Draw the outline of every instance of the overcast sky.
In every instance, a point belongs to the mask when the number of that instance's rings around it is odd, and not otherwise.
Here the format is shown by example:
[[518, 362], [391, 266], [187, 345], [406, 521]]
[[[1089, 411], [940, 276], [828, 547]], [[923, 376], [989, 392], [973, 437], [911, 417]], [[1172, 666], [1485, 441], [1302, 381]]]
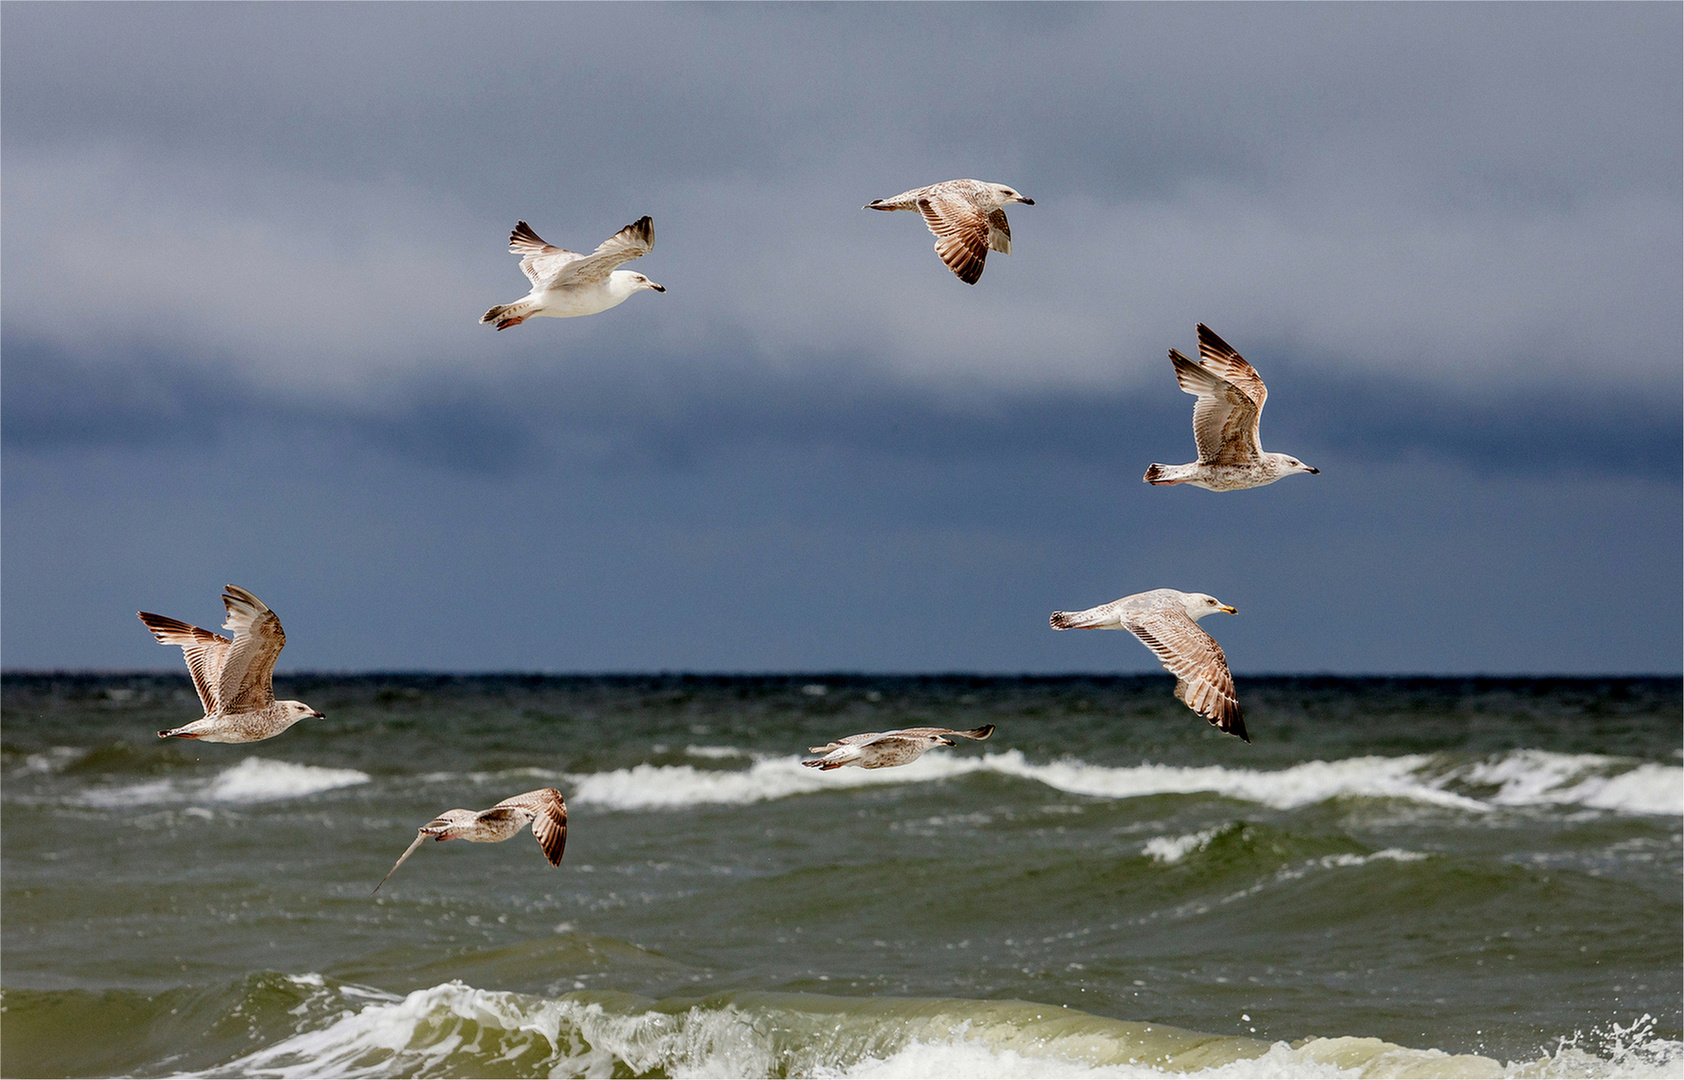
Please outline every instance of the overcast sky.
[[[285, 670], [1137, 671], [1156, 662], [1125, 634], [1052, 633], [1046, 616], [1161, 585], [1214, 593], [1241, 613], [1207, 620], [1238, 672], [1679, 672], [1684, 311], [1680, 7], [1673, 5], [538, 6], [6, 4], [0, 8], [0, 398], [4, 452], [0, 664], [15, 669], [180, 667], [133, 618], [140, 607], [215, 626], [225, 581], [256, 591], [288, 627]], [[1148, 463], [1192, 460], [1191, 399], [1176, 388], [1166, 349], [1193, 350], [1203, 320], [1248, 357], [1271, 385], [1262, 440], [1323, 470], [1241, 494], [1142, 485]], [[585, 251], [643, 213], [654, 216], [656, 247], [632, 267], [666, 286], [599, 315], [492, 331], [478, 315], [526, 292], [505, 237], [520, 218], [553, 243]], [[917, 216], [863, 212], [866, 201], [953, 176], [1009, 183], [1037, 203], [1010, 208], [1015, 250], [967, 287], [941, 265]]]

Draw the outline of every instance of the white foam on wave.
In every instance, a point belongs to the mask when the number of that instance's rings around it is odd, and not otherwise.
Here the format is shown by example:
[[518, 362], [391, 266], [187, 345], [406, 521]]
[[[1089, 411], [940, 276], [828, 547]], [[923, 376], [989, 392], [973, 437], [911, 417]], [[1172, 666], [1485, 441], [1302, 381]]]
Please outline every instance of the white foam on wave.
[[[611, 1075], [881, 1077], [1243, 1077], [1272, 1078], [1418, 1076], [1453, 1077], [1673, 1077], [1684, 1060], [1684, 1043], [1653, 1039], [1651, 1017], [1600, 1034], [1601, 1054], [1579, 1049], [1577, 1035], [1536, 1060], [1504, 1063], [1489, 1057], [1410, 1048], [1371, 1037], [1314, 1038], [1290, 1045], [1129, 1024], [1071, 1011], [1019, 1005], [1013, 1019], [1000, 1018], [1011, 1002], [908, 1002], [905, 1014], [879, 1008], [894, 999], [859, 999], [860, 1014], [837, 1009], [838, 999], [801, 1000], [799, 994], [764, 1007], [724, 1005], [663, 1012], [631, 999], [612, 1009], [599, 1002], [482, 990], [455, 980], [403, 996], [348, 985], [332, 988], [314, 974], [289, 979], [306, 993], [295, 1034], [197, 1075], [278, 1077], [507, 1074], [565, 1076]], [[930, 1011], [938, 1003], [958, 1008], [957, 1014]]]
[[764, 1048], [742, 1034], [735, 1010], [690, 1010], [694, 1014], [706, 1012], [715, 1022], [687, 1023], [689, 1016], [654, 1012], [612, 1015], [597, 1004], [478, 989], [456, 980], [398, 997], [387, 995], [354, 1011], [342, 1010], [321, 1028], [306, 1027], [297, 1034], [198, 1075], [297, 1078], [326, 1076], [473, 1075], [476, 1067], [495, 1061], [502, 1072], [513, 1068], [519, 1075], [610, 1076], [623, 1062], [637, 1075], [660, 1071], [672, 1076], [770, 1076], [772, 1061]]
[[685, 748], [685, 753], [690, 756], [706, 759], [750, 758], [755, 756], [748, 751], [728, 746], [716, 746], [690, 745]]
[[[960, 1037], [947, 1042], [914, 1041], [886, 1058], [870, 1057], [844, 1068], [820, 1068], [811, 1075], [824, 1078], [858, 1078], [862, 1080], [936, 1080], [959, 1076], [981, 1080], [1111, 1080], [1175, 1076], [1261, 1080], [1280, 1078], [1354, 1078], [1375, 1075], [1310, 1058], [1279, 1042], [1262, 1055], [1202, 1069], [1180, 1070], [1161, 1068], [1146, 1063], [1094, 1064], [1055, 1054], [1025, 1054], [1011, 1048], [993, 1048], [984, 1040]], [[1444, 1077], [1502, 1075], [1480, 1072], [1435, 1072], [1418, 1074]]]
[[928, 782], [971, 773], [986, 766], [979, 760], [927, 754], [907, 766], [876, 770], [848, 768], [822, 772], [802, 766], [800, 757], [768, 758], [755, 761], [747, 770], [698, 769], [689, 765], [643, 765], [580, 777], [570, 803], [596, 804], [615, 809], [662, 809], [711, 804], [739, 805], [837, 789], [901, 783]]
[[1425, 755], [1409, 755], [1392, 758], [1369, 756], [1329, 762], [1311, 761], [1279, 770], [1266, 771], [1208, 766], [1185, 767], [1147, 764], [1130, 767], [1091, 766], [1074, 760], [1037, 765], [1028, 763], [1019, 750], [988, 757], [988, 766], [997, 772], [1030, 778], [1069, 793], [1120, 798], [1167, 794], [1212, 793], [1286, 810], [1343, 796], [1397, 798], [1477, 812], [1490, 809], [1480, 801], [1440, 789], [1416, 774], [1433, 760]]
[[[1032, 780], [1071, 794], [1117, 799], [1172, 794], [1209, 793], [1279, 809], [1291, 809], [1343, 797], [1396, 799], [1474, 813], [1486, 813], [1502, 807], [1572, 804], [1624, 813], [1684, 815], [1684, 768], [1595, 755], [1568, 755], [1536, 750], [1513, 751], [1488, 761], [1446, 770], [1443, 758], [1422, 754], [1306, 762], [1276, 770], [1146, 764], [1116, 767], [1092, 765], [1073, 759], [1034, 764], [1016, 749], [979, 757], [933, 752], [906, 766], [877, 770], [846, 768], [823, 772], [803, 768], [798, 757], [759, 757], [745, 770], [723, 770], [647, 764], [579, 777], [572, 801], [623, 810], [669, 809], [708, 804], [738, 805], [834, 790], [884, 784], [930, 783], [984, 771]], [[1487, 800], [1455, 789], [1493, 785], [1500, 789]]]
[[1647, 763], [1633, 765], [1632, 760], [1593, 754], [1564, 754], [1540, 750], [1517, 750], [1494, 761], [1478, 764], [1464, 771], [1460, 777], [1470, 783], [1499, 785], [1491, 802], [1512, 806], [1570, 804], [1637, 814], [1684, 815], [1684, 767]]
[[643, 765], [580, 777], [573, 801], [621, 809], [656, 809], [708, 804], [743, 804], [844, 788], [939, 781], [982, 771], [1031, 779], [1068, 793], [1115, 798], [1209, 792], [1280, 808], [1292, 808], [1344, 795], [1400, 798], [1473, 811], [1489, 810], [1488, 804], [1437, 788], [1414, 774], [1431, 760], [1425, 754], [1394, 758], [1367, 757], [1331, 762], [1310, 762], [1275, 771], [1231, 769], [1220, 766], [1184, 767], [1148, 764], [1125, 767], [1092, 766], [1075, 760], [1033, 765], [1016, 749], [979, 758], [931, 753], [906, 766], [877, 770], [850, 768], [821, 772], [803, 767], [798, 757], [763, 759], [740, 771], [699, 770], [692, 767]]
[[208, 779], [180, 777], [112, 787], [94, 787], [83, 792], [79, 801], [86, 805], [104, 808], [123, 808], [135, 806], [180, 803], [251, 803], [292, 798], [365, 783], [372, 778], [362, 771], [300, 764], [251, 756]]
[[202, 794], [203, 798], [224, 802], [251, 802], [296, 797], [368, 782], [372, 777], [358, 770], [305, 765], [252, 756], [218, 774]]
[[59, 773], [70, 764], [87, 755], [86, 749], [64, 746], [53, 746], [45, 752], [28, 754], [22, 767], [13, 770], [14, 775], [33, 773]]
[[1647, 1015], [1629, 1027], [1610, 1025], [1613, 1035], [1605, 1056], [1579, 1049], [1571, 1039], [1561, 1039], [1555, 1051], [1531, 1061], [1501, 1061], [1487, 1056], [1410, 1048], [1371, 1037], [1310, 1038], [1296, 1046], [1276, 1041], [1262, 1054], [1202, 1068], [1178, 1069], [1136, 1061], [1120, 1064], [1094, 1064], [1058, 1054], [1025, 1054], [1009, 1048], [997, 1049], [981, 1039], [959, 1036], [947, 1042], [914, 1041], [886, 1058], [868, 1057], [844, 1068], [815, 1070], [814, 1076], [918, 1080], [958, 1076], [981, 1078], [1151, 1078], [1175, 1076], [1229, 1080], [1306, 1080], [1325, 1078], [1425, 1077], [1529, 1080], [1536, 1078], [1606, 1078], [1622, 1080], [1675, 1080], [1684, 1061], [1684, 1042], [1648, 1038], [1652, 1020]]
[[1211, 828], [1195, 833], [1173, 838], [1167, 837], [1154, 837], [1144, 845], [1143, 852], [1159, 863], [1178, 863], [1190, 853], [1196, 850], [1203, 850], [1218, 834], [1219, 828]]

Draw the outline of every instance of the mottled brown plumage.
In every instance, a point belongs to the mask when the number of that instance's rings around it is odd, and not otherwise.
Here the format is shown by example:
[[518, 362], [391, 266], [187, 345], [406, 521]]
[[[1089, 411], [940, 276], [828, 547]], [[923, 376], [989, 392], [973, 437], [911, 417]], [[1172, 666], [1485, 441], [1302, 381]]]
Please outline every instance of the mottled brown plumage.
[[1137, 594], [1079, 612], [1054, 612], [1050, 618], [1053, 629], [1126, 629], [1146, 644], [1177, 679], [1175, 696], [1221, 730], [1249, 742], [1233, 681], [1220, 645], [1197, 625], [1196, 619], [1219, 611], [1232, 614], [1237, 610], [1206, 594], [1159, 589]]
[[557, 789], [543, 788], [514, 796], [482, 811], [455, 809], [447, 811], [419, 829], [416, 838], [372, 892], [377, 892], [421, 843], [430, 838], [440, 842], [456, 838], [476, 842], [500, 842], [516, 835], [528, 824], [550, 864], [557, 867], [562, 860], [566, 840], [567, 816], [564, 800]]
[[1198, 461], [1183, 465], [1151, 464], [1143, 479], [1153, 485], [1191, 484], [1215, 491], [1239, 490], [1269, 484], [1294, 472], [1319, 473], [1317, 469], [1285, 454], [1262, 451], [1259, 434], [1260, 414], [1269, 393], [1255, 369], [1203, 323], [1197, 324], [1201, 361], [1197, 364], [1174, 349], [1168, 351], [1181, 390], [1196, 397], [1193, 421]]
[[822, 758], [802, 761], [803, 765], [826, 771], [848, 765], [871, 769], [903, 765], [915, 760], [926, 751], [937, 746], [955, 746], [954, 736], [976, 740], [987, 739], [996, 728], [990, 724], [974, 729], [964, 730], [924, 727], [856, 734], [819, 746], [810, 747], [810, 752], [827, 755]]
[[159, 738], [178, 737], [213, 742], [254, 742], [275, 736], [305, 717], [322, 718], [321, 713], [299, 701], [277, 701], [273, 695], [272, 672], [286, 639], [278, 617], [252, 593], [230, 584], [222, 597], [228, 615], [222, 627], [233, 632], [232, 639], [170, 617], [142, 611], [136, 614], [161, 644], [181, 646], [204, 712], [203, 718], [181, 727], [158, 731]]
[[1013, 202], [1034, 205], [1033, 200], [1023, 197], [1010, 187], [968, 179], [957, 179], [909, 190], [891, 198], [875, 200], [864, 208], [888, 211], [905, 210], [920, 212], [936, 240], [935, 249], [946, 265], [965, 283], [974, 284], [980, 279], [988, 252], [992, 250], [1007, 254], [1011, 252], [1010, 226], [1002, 207]]

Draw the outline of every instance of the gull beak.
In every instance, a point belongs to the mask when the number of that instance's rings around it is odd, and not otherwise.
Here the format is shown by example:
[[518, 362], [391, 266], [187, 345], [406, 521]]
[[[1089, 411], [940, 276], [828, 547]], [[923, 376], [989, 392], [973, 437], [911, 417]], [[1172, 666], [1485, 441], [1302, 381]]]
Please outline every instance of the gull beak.
[[322, 713], [316, 710], [311, 710], [310, 717], [318, 719], [325, 719], [325, 714]]
[[1227, 605], [1219, 605], [1219, 610], [1231, 614], [1237, 614], [1237, 610], [1235, 607]]
[[1019, 200], [1022, 204], [1031, 206], [1035, 205], [1034, 199], [1019, 196]]
[[942, 744], [952, 747], [957, 745], [955, 741], [951, 739], [943, 737], [941, 740]]
[[667, 290], [665, 287], [652, 281], [650, 281], [648, 287], [652, 290], [663, 293]]
[[1319, 468], [1313, 467], [1307, 467], [1309, 473], [1314, 474], [1319, 474]]

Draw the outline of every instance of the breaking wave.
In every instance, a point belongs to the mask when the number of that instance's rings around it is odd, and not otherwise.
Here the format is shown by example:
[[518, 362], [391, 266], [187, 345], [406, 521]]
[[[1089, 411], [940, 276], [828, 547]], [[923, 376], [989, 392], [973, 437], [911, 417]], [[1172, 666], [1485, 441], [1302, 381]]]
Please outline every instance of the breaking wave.
[[177, 803], [253, 803], [293, 798], [365, 783], [372, 777], [358, 770], [305, 765], [251, 756], [209, 778], [174, 777], [127, 785], [90, 787], [82, 792], [78, 802], [104, 808]]
[[1332, 761], [1314, 761], [1270, 771], [1208, 766], [1137, 765], [1110, 768], [1068, 759], [1035, 765], [1016, 749], [981, 757], [929, 754], [906, 766], [881, 770], [841, 769], [821, 774], [801, 767], [799, 757], [759, 758], [744, 770], [724, 771], [684, 765], [641, 765], [578, 777], [572, 801], [624, 810], [664, 809], [707, 804], [742, 804], [862, 786], [934, 782], [985, 772], [1028, 779], [1067, 793], [1112, 798], [1208, 793], [1287, 810], [1342, 797], [1398, 799], [1474, 813], [1486, 813], [1504, 807], [1565, 804], [1625, 813], [1684, 815], [1684, 768], [1595, 755], [1567, 755], [1535, 750], [1514, 751], [1489, 761], [1447, 768], [1443, 758], [1431, 755], [1368, 756]]
[[308, 976], [287, 978], [294, 1007], [282, 1012], [283, 999], [268, 1007], [278, 1017], [288, 1017], [294, 1032], [194, 1075], [277, 1077], [443, 1075], [585, 1076], [1040, 1077], [1348, 1077], [1422, 1075], [1449, 1077], [1658, 1077], [1672, 1075], [1684, 1060], [1684, 1043], [1651, 1038], [1649, 1018], [1600, 1033], [1596, 1052], [1568, 1039], [1535, 1060], [1506, 1063], [1478, 1055], [1415, 1049], [1362, 1036], [1310, 1038], [1295, 1045], [1107, 1018], [1023, 1001], [841, 997], [780, 993], [737, 993], [687, 1001], [652, 1001], [622, 994], [576, 993], [554, 998], [476, 988], [455, 980], [400, 996]]

